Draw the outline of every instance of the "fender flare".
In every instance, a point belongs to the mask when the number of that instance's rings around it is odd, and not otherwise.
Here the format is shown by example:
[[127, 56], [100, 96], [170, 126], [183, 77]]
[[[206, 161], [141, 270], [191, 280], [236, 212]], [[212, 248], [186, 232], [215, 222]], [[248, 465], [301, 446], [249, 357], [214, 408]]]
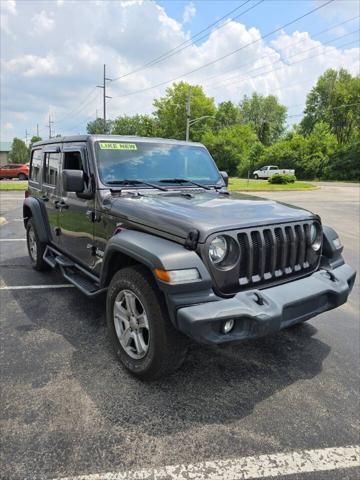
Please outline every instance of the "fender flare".
[[211, 286], [211, 278], [209, 273], [199, 255], [194, 251], [187, 250], [184, 246], [166, 239], [142, 232], [131, 230], [124, 230], [114, 235], [108, 242], [104, 254], [100, 279], [100, 287], [105, 288], [108, 283], [108, 273], [111, 267], [112, 258], [118, 253], [121, 253], [132, 258], [136, 261], [144, 265], [151, 271], [157, 268], [164, 270], [175, 270], [191, 268], [197, 268], [200, 274], [201, 280], [194, 282], [181, 285], [171, 286], [155, 278], [159, 286], [163, 290], [170, 288], [175, 288], [178, 290], [209, 289]]
[[322, 260], [322, 265], [326, 267], [335, 268], [345, 263], [343, 256], [342, 257], [343, 246], [341, 243], [337, 248], [333, 241], [339, 238], [337, 232], [332, 228], [328, 226], [324, 225], [322, 226], [323, 232], [323, 237]]
[[34, 221], [36, 230], [40, 241], [46, 243], [48, 243], [51, 237], [45, 207], [41, 204], [39, 200], [34, 197], [29, 197], [24, 200], [23, 205], [23, 213], [24, 225], [26, 229], [26, 227], [28, 216], [26, 213], [27, 209], [30, 209], [31, 213], [31, 217]]

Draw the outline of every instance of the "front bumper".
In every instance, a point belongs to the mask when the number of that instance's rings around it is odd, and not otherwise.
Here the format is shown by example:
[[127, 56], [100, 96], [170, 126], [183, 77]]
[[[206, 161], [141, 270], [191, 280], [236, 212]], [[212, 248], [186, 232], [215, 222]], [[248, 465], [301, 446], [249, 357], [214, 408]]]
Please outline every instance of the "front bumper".
[[[344, 264], [331, 271], [319, 270], [308, 277], [263, 290], [251, 290], [242, 292], [229, 299], [225, 299], [179, 308], [177, 312], [177, 325], [182, 332], [199, 342], [209, 344], [243, 340], [260, 337], [272, 333], [289, 326], [309, 319], [321, 313], [339, 306], [345, 303], [354, 284], [356, 273], [349, 265]], [[229, 319], [235, 319], [235, 325], [232, 331], [227, 334], [222, 333], [221, 328], [224, 322]]]

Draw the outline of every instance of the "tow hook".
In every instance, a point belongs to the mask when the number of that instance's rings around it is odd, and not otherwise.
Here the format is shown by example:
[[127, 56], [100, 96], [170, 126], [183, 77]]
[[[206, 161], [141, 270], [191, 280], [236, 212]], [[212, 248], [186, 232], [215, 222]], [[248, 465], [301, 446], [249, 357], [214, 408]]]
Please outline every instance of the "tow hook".
[[332, 282], [336, 282], [337, 280], [336, 276], [334, 274], [331, 270], [327, 269], [324, 269], [325, 272], [328, 277]]
[[260, 293], [256, 292], [254, 292], [254, 297], [255, 295], [254, 302], [257, 303], [259, 305], [264, 305], [264, 300]]

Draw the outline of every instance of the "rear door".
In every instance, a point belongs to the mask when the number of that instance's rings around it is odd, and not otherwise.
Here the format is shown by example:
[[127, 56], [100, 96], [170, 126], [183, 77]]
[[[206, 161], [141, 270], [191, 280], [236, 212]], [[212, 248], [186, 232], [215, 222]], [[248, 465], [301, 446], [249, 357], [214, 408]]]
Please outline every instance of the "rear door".
[[94, 220], [95, 202], [90, 179], [89, 159], [86, 145], [68, 145], [63, 147], [63, 153], [62, 170], [80, 170], [84, 172], [85, 185], [85, 189], [83, 193], [79, 194], [71, 192], [64, 192], [61, 187], [61, 200], [59, 204], [59, 224], [61, 232], [61, 249], [86, 267], [90, 268], [94, 265], [96, 258], [94, 254]]
[[43, 153], [42, 189], [42, 193], [40, 199], [44, 203], [46, 210], [53, 243], [56, 245], [60, 245], [59, 214], [58, 204], [61, 198], [60, 193], [60, 164], [61, 160], [60, 145], [57, 146], [45, 147]]

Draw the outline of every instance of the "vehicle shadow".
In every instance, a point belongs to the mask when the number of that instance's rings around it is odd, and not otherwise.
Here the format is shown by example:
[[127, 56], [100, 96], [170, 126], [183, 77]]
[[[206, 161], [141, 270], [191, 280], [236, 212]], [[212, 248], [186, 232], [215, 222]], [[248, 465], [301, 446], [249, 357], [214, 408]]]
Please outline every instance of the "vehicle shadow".
[[[142, 382], [134, 378], [119, 364], [112, 351], [106, 332], [103, 299], [89, 300], [78, 292], [67, 290], [66, 297], [58, 295], [56, 309], [50, 298], [39, 305], [39, 299], [15, 293], [16, 300], [21, 306], [29, 322], [28, 326], [18, 327], [19, 334], [28, 329], [46, 329], [58, 334], [72, 346], [69, 362], [71, 374], [94, 405], [108, 427], [141, 429], [151, 436], [162, 436], [200, 424], [225, 424], [245, 417], [251, 413], [258, 403], [300, 380], [314, 378], [322, 369], [323, 362], [330, 352], [330, 347], [313, 336], [317, 331], [311, 324], [304, 324], [268, 337], [235, 345], [213, 347], [191, 344], [187, 357], [181, 369], [169, 377], [150, 383]], [[56, 370], [62, 366], [57, 363]]]

